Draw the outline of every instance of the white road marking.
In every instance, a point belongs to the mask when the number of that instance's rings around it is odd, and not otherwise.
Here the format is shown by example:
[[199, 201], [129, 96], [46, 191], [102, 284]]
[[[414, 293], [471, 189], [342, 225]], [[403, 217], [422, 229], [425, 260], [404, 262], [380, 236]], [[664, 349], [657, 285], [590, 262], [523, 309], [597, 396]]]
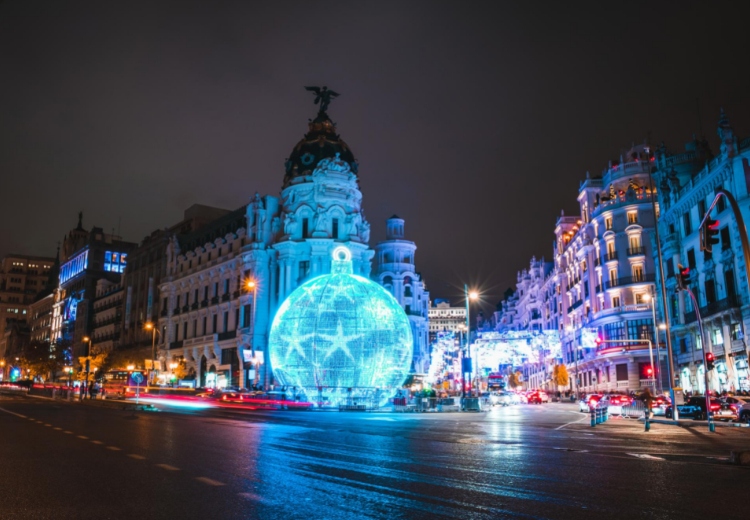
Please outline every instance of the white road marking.
[[[23, 418], [27, 418], [30, 420], [35, 421], [35, 419], [7, 410], [2, 408], [0, 408], [0, 411]], [[40, 422], [42, 421], [37, 421]]]
[[107, 449], [114, 451], [121, 451], [121, 448], [113, 446], [107, 446]]
[[128, 457], [138, 460], [144, 460], [147, 458], [143, 456], [136, 454], [128, 454]]
[[179, 471], [179, 468], [166, 464], [155, 464], [155, 466], [156, 466], [169, 471]]
[[63, 429], [59, 427], [54, 427], [54, 430], [60, 431]]
[[91, 443], [99, 445], [104, 444], [102, 441], [94, 440], [93, 440], [89, 442], [91, 442]]
[[47, 423], [43, 425], [46, 427], [52, 427], [52, 425]]
[[72, 434], [74, 432], [70, 431], [67, 431], [67, 430], [62, 433], [68, 434]]
[[89, 438], [86, 436], [80, 435], [76, 436], [81, 439], [87, 440]]
[[560, 430], [570, 425], [578, 423], [586, 419], [590, 419], [589, 417], [585, 416], [583, 417], [578, 419], [578, 420], [567, 423], [556, 428], [554, 429], [556, 430]]
[[221, 482], [205, 477], [196, 477], [195, 481], [196, 480], [203, 483], [213, 486], [224, 486], [225, 484]]
[[658, 457], [647, 454], [641, 453], [627, 453], [627, 454], [632, 456], [638, 458], [649, 460], [659, 460], [663, 461], [667, 459], [665, 459], [661, 457]]

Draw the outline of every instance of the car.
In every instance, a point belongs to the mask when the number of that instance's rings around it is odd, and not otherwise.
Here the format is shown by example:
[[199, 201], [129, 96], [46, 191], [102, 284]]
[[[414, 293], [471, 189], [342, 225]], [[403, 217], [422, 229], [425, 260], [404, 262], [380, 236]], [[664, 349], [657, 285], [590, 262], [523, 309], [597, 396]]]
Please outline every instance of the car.
[[548, 395], [544, 392], [540, 390], [541, 391], [535, 391], [530, 393], [527, 398], [529, 404], [537, 404], [548, 403], [549, 399]]
[[622, 415], [623, 406], [627, 406], [632, 404], [633, 400], [632, 398], [626, 395], [618, 394], [606, 394], [600, 399], [599, 404], [608, 408], [608, 413], [612, 415]]
[[736, 420], [743, 423], [750, 424], [750, 396], [731, 396], [724, 399], [724, 400], [734, 412], [737, 416]]
[[[707, 418], [706, 409], [706, 400], [705, 396], [692, 396], [682, 405], [677, 405], [680, 418], [692, 418], [695, 420], [704, 420]], [[716, 419], [716, 412], [721, 411], [723, 407], [730, 407], [721, 402], [718, 398], [710, 398], [710, 410]], [[665, 418], [673, 418], [673, 409], [671, 404], [665, 409]], [[722, 416], [721, 419], [726, 418]]]
[[583, 399], [579, 400], [579, 412], [589, 413], [593, 407], [597, 406], [596, 405], [603, 396], [602, 394], [586, 394]]
[[666, 410], [671, 404], [669, 397], [660, 395], [655, 397], [652, 403], [652, 415], [666, 416]]

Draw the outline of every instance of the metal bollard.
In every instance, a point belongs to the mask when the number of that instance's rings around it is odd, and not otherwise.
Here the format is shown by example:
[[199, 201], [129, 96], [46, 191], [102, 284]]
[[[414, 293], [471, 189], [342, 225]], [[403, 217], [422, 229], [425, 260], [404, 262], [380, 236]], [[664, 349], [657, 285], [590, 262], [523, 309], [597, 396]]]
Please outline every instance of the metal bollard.
[[591, 417], [591, 427], [596, 427], [595, 408], [592, 408], [590, 413]]
[[650, 412], [651, 411], [647, 410], [645, 412], [645, 419], [644, 423], [645, 427], [645, 431], [648, 432], [650, 431]]

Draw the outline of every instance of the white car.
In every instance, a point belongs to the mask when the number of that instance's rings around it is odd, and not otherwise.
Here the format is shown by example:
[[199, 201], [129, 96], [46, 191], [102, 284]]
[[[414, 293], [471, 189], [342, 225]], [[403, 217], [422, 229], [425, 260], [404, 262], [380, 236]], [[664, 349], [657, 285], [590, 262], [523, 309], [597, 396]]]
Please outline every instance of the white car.
[[732, 396], [724, 399], [724, 402], [728, 404], [732, 410], [736, 413], [738, 421], [743, 423], [750, 424], [750, 396]]

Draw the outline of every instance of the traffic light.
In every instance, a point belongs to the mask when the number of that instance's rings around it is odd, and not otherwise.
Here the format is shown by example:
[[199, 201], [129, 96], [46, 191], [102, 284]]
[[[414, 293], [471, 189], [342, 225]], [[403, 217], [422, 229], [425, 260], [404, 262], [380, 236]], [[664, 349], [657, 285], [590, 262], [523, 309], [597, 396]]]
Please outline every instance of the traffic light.
[[719, 244], [719, 240], [718, 236], [719, 232], [719, 221], [707, 217], [700, 229], [700, 250], [711, 253], [713, 245]]
[[714, 369], [715, 358], [713, 354], [714, 353], [708, 352], [705, 354], [706, 362], [706, 370], [710, 371]]
[[650, 366], [649, 365], [646, 369], [646, 374], [650, 380], [651, 377], [652, 379], [653, 373], [653, 368]]
[[678, 265], [678, 271], [675, 276], [676, 277], [677, 285], [678, 290], [687, 290], [689, 283], [690, 271], [690, 267], [685, 267], [679, 264]]

